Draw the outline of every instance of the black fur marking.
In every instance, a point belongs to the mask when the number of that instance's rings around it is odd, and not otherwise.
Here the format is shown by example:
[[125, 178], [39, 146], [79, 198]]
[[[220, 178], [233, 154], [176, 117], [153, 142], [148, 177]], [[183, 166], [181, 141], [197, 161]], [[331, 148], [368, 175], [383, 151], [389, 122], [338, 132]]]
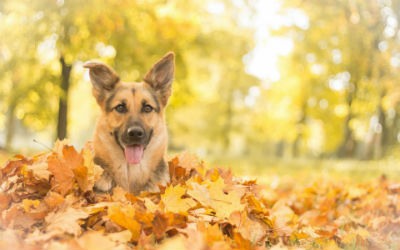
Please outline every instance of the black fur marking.
[[112, 105], [112, 101], [114, 100], [115, 96], [118, 92], [128, 88], [125, 86], [119, 86], [113, 90], [107, 98], [105, 104], [105, 109], [107, 113], [111, 112], [112, 111], [114, 107]]
[[160, 179], [164, 173], [167, 167], [167, 165], [164, 159], [162, 158], [158, 164], [156, 168], [154, 173], [157, 178], [157, 180], [161, 180]]
[[156, 95], [152, 90], [151, 92], [150, 92], [153, 99], [156, 104], [155, 111], [157, 113], [161, 112], [160, 111], [160, 104], [158, 99]]
[[153, 135], [153, 129], [150, 129], [150, 131], [147, 142], [146, 143], [147, 146], [150, 142]]
[[135, 95], [136, 89], [134, 88], [131, 89], [133, 95]]
[[108, 167], [108, 165], [102, 158], [98, 157], [94, 157], [93, 162], [94, 160], [94, 163], [98, 165], [104, 169]]
[[112, 102], [117, 92], [118, 91], [113, 91], [107, 99], [105, 103], [105, 109], [107, 113], [111, 112], [113, 109], [113, 107], [111, 105]]
[[122, 151], [124, 151], [124, 149], [118, 137], [118, 133], [119, 135], [118, 131], [120, 130], [116, 129], [114, 131], [114, 138], [117, 144], [118, 144]]

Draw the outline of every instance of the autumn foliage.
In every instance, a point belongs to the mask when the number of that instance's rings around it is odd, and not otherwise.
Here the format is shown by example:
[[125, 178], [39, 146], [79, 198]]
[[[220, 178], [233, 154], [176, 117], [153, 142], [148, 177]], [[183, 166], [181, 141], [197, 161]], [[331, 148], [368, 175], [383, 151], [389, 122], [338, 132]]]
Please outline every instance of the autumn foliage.
[[93, 153], [89, 144], [79, 152], [62, 142], [57, 142], [53, 151], [28, 158], [18, 155], [0, 170], [1, 187], [0, 200], [0, 249], [189, 249], [308, 249], [312, 248], [327, 249], [398, 249], [400, 245], [400, 198], [400, 184], [394, 184], [383, 178], [376, 182], [362, 185], [333, 183], [324, 180], [301, 188], [296, 185], [281, 187], [260, 186], [255, 181], [236, 178], [226, 169], [206, 169], [203, 163], [191, 155], [182, 154], [169, 161], [171, 183], [158, 193], [143, 193], [137, 197], [117, 187], [112, 194], [101, 194], [93, 192], [93, 186], [103, 170], [93, 163]]

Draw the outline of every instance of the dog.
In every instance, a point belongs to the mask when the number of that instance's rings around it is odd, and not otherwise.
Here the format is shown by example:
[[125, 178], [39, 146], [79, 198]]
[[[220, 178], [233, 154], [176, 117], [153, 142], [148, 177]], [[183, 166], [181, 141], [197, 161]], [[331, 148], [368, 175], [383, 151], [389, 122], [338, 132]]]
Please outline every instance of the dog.
[[175, 65], [174, 60], [175, 56], [173, 52], [169, 52], [151, 67], [141, 82], [129, 82], [121, 81], [117, 73], [110, 67], [105, 64], [97, 62], [88, 62], [84, 64], [84, 68], [88, 68], [92, 87], [92, 93], [101, 109], [101, 114], [97, 122], [93, 136], [94, 162], [102, 167], [104, 171], [101, 177], [95, 184], [94, 191], [105, 192], [111, 192], [115, 186], [119, 186], [131, 193], [138, 194], [142, 191], [157, 192], [159, 186], [169, 182], [169, 171], [165, 157], [167, 148], [168, 140], [167, 128], [165, 118], [165, 110], [172, 91], [172, 84], [174, 76]]

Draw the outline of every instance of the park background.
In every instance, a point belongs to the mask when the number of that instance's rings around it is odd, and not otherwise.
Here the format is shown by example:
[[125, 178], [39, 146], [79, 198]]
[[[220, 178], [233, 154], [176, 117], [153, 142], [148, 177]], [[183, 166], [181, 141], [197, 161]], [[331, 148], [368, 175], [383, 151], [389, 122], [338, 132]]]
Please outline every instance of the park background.
[[286, 175], [307, 180], [314, 175], [329, 174], [361, 180], [366, 177], [376, 178], [383, 174], [398, 178], [398, 169], [400, 130], [400, 86], [399, 82], [400, 56], [400, 1], [394, 0], [317, 0], [154, 0], [88, 1], [68, 0], [1, 0], [0, 5], [0, 131], [1, 163], [14, 153], [32, 154], [50, 149], [57, 138], [67, 137], [72, 144], [79, 148], [91, 138], [99, 110], [92, 95], [87, 72], [82, 66], [85, 61], [95, 59], [108, 63], [118, 71], [122, 79], [139, 81], [154, 62], [168, 51], [174, 51], [176, 55], [176, 75], [173, 94], [168, 107], [167, 116], [170, 138], [170, 154], [183, 151], [194, 153], [211, 164], [233, 167], [237, 173], [269, 178], [271, 182]]

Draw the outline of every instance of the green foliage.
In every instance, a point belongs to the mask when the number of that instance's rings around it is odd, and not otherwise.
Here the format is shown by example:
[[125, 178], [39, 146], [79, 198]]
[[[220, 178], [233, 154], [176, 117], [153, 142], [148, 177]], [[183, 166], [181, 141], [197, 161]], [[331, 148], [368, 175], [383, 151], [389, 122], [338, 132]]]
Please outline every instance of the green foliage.
[[[12, 135], [20, 132], [21, 125], [32, 132], [45, 131], [53, 136], [56, 123], [58, 100], [70, 97], [75, 103], [69, 103], [69, 119], [70, 137], [80, 143], [90, 138], [97, 108], [90, 96], [89, 82], [84, 77], [82, 62], [93, 59], [101, 60], [113, 66], [124, 80], [139, 81], [155, 60], [168, 51], [176, 52], [176, 76], [173, 95], [167, 112], [171, 149], [186, 148], [203, 152], [246, 154], [250, 151], [268, 155], [287, 156], [357, 156], [364, 159], [382, 156], [387, 149], [396, 145], [396, 139], [400, 128], [399, 111], [400, 90], [397, 79], [400, 49], [397, 28], [400, 22], [398, 12], [400, 1], [309, 1], [287, 0], [276, 4], [280, 7], [272, 28], [257, 24], [267, 12], [252, 1], [209, 0], [205, 1], [115, 1], [111, 0], [67, 1], [38, 0], [33, 2], [24, 0], [4, 0], [0, 6], [0, 33], [5, 34], [0, 41], [0, 130], [6, 132], [6, 143], [12, 141]], [[259, 45], [266, 43], [260, 37], [280, 38], [293, 46], [278, 59], [280, 78], [259, 80], [245, 72]], [[72, 93], [65, 92], [61, 86], [61, 57], [72, 67], [71, 83]], [[259, 36], [268, 32], [270, 36]], [[265, 65], [266, 72], [271, 70]]]

